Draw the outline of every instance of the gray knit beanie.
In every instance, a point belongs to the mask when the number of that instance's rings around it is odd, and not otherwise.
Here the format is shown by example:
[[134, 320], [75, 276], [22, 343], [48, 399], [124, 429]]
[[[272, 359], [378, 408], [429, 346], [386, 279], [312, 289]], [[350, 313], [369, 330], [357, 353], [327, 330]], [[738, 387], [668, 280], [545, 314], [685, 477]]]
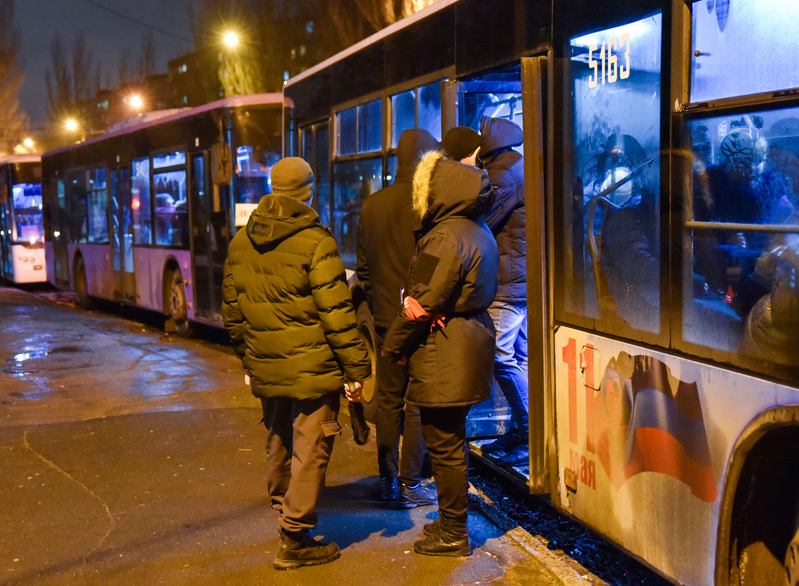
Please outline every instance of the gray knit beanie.
[[314, 183], [314, 175], [308, 163], [300, 157], [288, 157], [280, 160], [273, 166], [271, 177], [273, 193], [292, 197], [302, 202], [309, 200], [312, 196]]

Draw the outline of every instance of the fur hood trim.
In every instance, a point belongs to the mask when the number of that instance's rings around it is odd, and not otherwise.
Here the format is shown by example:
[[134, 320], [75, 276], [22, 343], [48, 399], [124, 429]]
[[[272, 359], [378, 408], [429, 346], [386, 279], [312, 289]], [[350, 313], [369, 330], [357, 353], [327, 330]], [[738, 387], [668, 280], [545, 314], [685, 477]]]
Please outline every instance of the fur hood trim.
[[420, 159], [413, 176], [413, 209], [419, 219], [424, 219], [429, 208], [432, 177], [436, 167], [439, 161], [445, 158], [443, 152], [436, 150], [425, 153]]

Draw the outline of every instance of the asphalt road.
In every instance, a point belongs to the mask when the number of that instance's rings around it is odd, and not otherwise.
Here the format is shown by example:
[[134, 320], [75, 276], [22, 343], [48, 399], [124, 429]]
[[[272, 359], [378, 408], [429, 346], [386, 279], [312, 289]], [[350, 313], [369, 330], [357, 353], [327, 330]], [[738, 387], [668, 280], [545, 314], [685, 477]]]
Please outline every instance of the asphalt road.
[[320, 508], [318, 533], [342, 546], [342, 558], [328, 565], [277, 572], [271, 564], [278, 543], [277, 514], [269, 508], [264, 486], [264, 436], [258, 404], [244, 385], [240, 364], [228, 348], [205, 341], [166, 336], [156, 328], [103, 313], [78, 310], [65, 295], [37, 295], [0, 287], [0, 495], [0, 585], [188, 584], [198, 585], [317, 584], [334, 585], [530, 584], [546, 586], [598, 583], [592, 576], [582, 577], [580, 568], [552, 556], [518, 527], [495, 525], [479, 512], [490, 505], [479, 500], [470, 515], [470, 530], [478, 547], [470, 558], [439, 558], [415, 555], [412, 550], [423, 524], [436, 517], [435, 506], [398, 512], [381, 508], [373, 496], [377, 470], [373, 439], [364, 447], [353, 443], [345, 409], [340, 417], [345, 433], [336, 443]]

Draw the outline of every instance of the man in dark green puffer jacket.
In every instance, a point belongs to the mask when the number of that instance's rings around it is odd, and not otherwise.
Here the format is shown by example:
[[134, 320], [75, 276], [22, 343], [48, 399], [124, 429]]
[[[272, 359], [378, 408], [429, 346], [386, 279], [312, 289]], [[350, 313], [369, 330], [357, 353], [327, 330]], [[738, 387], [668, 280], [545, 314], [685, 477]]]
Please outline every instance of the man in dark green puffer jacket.
[[336, 543], [325, 544], [311, 538], [309, 532], [317, 523], [316, 503], [324, 482], [335, 435], [341, 433], [337, 420], [341, 391], [346, 382], [348, 399], [360, 400], [360, 382], [372, 375], [367, 351], [358, 334], [353, 307], [337, 245], [328, 229], [321, 225], [318, 214], [307, 204], [313, 193], [313, 172], [303, 159], [292, 157], [279, 161], [272, 169], [273, 194], [263, 197], [244, 230], [239, 231], [230, 243], [223, 282], [223, 321], [248, 374], [252, 393], [262, 401], [267, 437], [267, 484], [273, 507], [280, 511], [281, 542], [274, 564], [279, 570], [330, 562], [340, 556]]

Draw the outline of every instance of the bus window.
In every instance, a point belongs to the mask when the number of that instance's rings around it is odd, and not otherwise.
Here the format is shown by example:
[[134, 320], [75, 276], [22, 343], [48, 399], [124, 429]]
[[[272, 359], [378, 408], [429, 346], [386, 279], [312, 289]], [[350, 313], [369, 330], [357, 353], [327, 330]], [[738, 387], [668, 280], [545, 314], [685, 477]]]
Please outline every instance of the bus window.
[[[799, 271], [799, 107], [696, 119], [687, 124], [693, 143], [693, 174], [690, 212], [694, 221], [686, 232], [686, 250], [692, 251], [684, 266], [683, 335], [685, 340], [727, 352], [742, 352], [758, 359], [793, 366], [799, 347], [799, 293], [796, 276]], [[726, 229], [724, 224], [740, 224]]]
[[403, 131], [416, 128], [416, 89], [411, 90], [392, 96], [391, 97], [391, 116], [392, 120], [391, 129], [391, 144], [392, 148], [396, 148], [398, 144], [399, 138]]
[[570, 176], [564, 189], [563, 212], [566, 259], [575, 265], [558, 277], [567, 283], [560, 303], [564, 303], [566, 311], [598, 319], [597, 328], [629, 335], [629, 327], [658, 334], [660, 327], [659, 173], [660, 130], [661, 14], [639, 21], [572, 39], [569, 46], [570, 55], [573, 133], [566, 141], [564, 160], [571, 163]]
[[185, 152], [181, 151], [172, 152], [152, 156], [153, 168], [157, 169], [185, 164], [186, 160]]
[[[12, 191], [17, 240], [32, 244], [43, 239], [42, 214], [42, 201], [41, 184], [31, 184], [23, 183], [12, 186]], [[6, 216], [10, 221], [10, 213]]]
[[153, 179], [153, 187], [155, 194], [155, 244], [173, 247], [188, 247], [188, 224], [186, 190], [186, 174], [185, 170], [154, 174]]
[[88, 195], [87, 180], [87, 171], [71, 172], [67, 177], [66, 192], [66, 198], [68, 218], [68, 241], [73, 243], [82, 242], [87, 242], [88, 215], [87, 204]]
[[88, 223], [88, 241], [92, 243], [109, 243], [108, 230], [108, 196], [106, 180], [106, 172], [105, 168], [100, 168], [89, 171], [89, 186], [90, 188], [88, 210], [89, 214]]
[[358, 132], [357, 153], [365, 153], [382, 150], [382, 109], [381, 100], [375, 100], [366, 104], [357, 106], [357, 126]]
[[336, 114], [336, 121], [337, 135], [336, 156], [345, 156], [355, 154], [356, 150], [356, 109], [352, 108]]
[[[236, 170], [236, 203], [258, 203], [264, 195], [272, 193], [272, 167], [280, 160], [281, 148], [281, 119], [276, 109], [237, 109], [234, 114]], [[220, 208], [214, 212], [221, 212]]]
[[378, 159], [363, 159], [338, 163], [334, 165], [334, 174], [335, 178], [334, 195], [333, 222], [331, 228], [340, 248], [340, 253], [346, 267], [354, 267], [356, 260], [356, 247], [358, 220], [362, 203], [369, 195], [382, 188], [382, 160]]
[[152, 243], [150, 177], [149, 157], [145, 157], [133, 161], [132, 166], [131, 205], [132, 215], [133, 243], [139, 245], [147, 245]]
[[328, 123], [316, 125], [315, 149], [316, 153], [315, 166], [314, 170], [315, 174], [315, 193], [314, 197], [316, 209], [320, 215], [321, 222], [326, 226], [330, 226], [330, 182], [329, 159], [329, 138]]
[[799, 87], [799, 67], [786, 65], [795, 62], [799, 51], [799, 37], [796, 33], [796, 24], [799, 20], [799, 3], [793, 0], [766, 2], [759, 0], [737, 0], [731, 6], [730, 2], [696, 2], [692, 6], [693, 29], [692, 40], [691, 101], [696, 102]]
[[424, 129], [430, 132], [438, 141], [442, 141], [442, 126], [441, 84], [439, 81], [419, 88], [418, 111], [418, 128]]

